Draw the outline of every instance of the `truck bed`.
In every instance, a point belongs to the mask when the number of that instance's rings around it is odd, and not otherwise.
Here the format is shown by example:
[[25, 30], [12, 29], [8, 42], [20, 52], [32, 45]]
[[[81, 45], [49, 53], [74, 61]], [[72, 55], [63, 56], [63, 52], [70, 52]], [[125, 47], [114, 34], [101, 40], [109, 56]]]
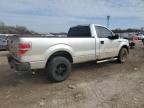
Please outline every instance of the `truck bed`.
[[[57, 51], [66, 51], [72, 55], [74, 59], [74, 63], [78, 63], [78, 62], [94, 60], [96, 58], [95, 51], [95, 38], [77, 38], [59, 37], [52, 37], [34, 35], [36, 36], [30, 36], [26, 35], [28, 36], [14, 36], [10, 37], [8, 42], [9, 50], [10, 54], [16, 59], [19, 61], [24, 62], [29, 62], [42, 61], [46, 62], [50, 55]], [[18, 48], [18, 43], [22, 43], [24, 42], [29, 42], [31, 45], [31, 49], [25, 54], [21, 56], [17, 54]]]

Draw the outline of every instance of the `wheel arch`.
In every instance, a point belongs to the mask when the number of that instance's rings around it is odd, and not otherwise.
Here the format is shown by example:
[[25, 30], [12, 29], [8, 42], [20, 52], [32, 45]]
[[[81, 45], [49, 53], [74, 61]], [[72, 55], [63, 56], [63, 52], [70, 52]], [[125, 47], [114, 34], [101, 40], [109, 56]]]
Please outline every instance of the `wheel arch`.
[[54, 57], [59, 56], [66, 57], [72, 64], [74, 59], [75, 58], [73, 58], [75, 54], [75, 52], [72, 47], [66, 44], [56, 44], [48, 48], [44, 54], [45, 59], [44, 57], [45, 61], [45, 66], [46, 66], [49, 60]]
[[124, 46], [121, 46], [118, 54], [118, 56], [122, 48], [126, 48], [128, 52], [129, 55], [129, 47], [126, 45], [122, 45]]
[[126, 45], [124, 45], [120, 48], [119, 53], [122, 48], [126, 48], [128, 52], [129, 55], [129, 47]]
[[57, 51], [52, 54], [48, 59], [47, 61], [48, 61], [54, 57], [60, 56], [63, 57], [67, 58], [71, 63], [73, 63], [73, 59], [71, 54], [69, 52], [62, 50], [64, 51]]

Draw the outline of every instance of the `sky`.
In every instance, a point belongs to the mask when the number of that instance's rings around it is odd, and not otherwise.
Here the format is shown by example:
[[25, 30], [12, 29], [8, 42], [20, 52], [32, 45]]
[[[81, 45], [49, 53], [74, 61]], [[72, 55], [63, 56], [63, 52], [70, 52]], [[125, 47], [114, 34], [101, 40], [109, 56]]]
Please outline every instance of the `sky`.
[[144, 0], [0, 0], [0, 21], [4, 22], [7, 25], [19, 25], [26, 26], [28, 29], [33, 30], [39, 32], [67, 32], [70, 26], [72, 26], [82, 24], [88, 24], [92, 23], [99, 24], [106, 26], [106, 17], [110, 15], [110, 27], [111, 29], [118, 28], [123, 28], [121, 29], [130, 28], [139, 28], [144, 27]]

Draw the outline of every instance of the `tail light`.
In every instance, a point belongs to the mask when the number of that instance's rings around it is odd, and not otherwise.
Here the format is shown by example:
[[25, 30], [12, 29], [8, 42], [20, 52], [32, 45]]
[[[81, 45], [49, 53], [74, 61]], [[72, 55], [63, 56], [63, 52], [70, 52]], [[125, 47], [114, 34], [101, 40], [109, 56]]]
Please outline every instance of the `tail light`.
[[29, 51], [31, 48], [31, 43], [25, 42], [27, 43], [18, 43], [18, 50], [17, 54], [20, 55], [22, 55]]

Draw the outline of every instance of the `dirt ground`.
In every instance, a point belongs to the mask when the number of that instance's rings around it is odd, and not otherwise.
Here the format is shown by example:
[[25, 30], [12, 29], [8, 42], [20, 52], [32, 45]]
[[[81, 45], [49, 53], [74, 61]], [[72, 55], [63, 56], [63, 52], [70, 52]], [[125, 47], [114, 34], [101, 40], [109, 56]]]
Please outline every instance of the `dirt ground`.
[[0, 108], [144, 108], [144, 47], [143, 49], [139, 43], [135, 49], [131, 49], [128, 61], [124, 64], [119, 64], [115, 62], [111, 62], [96, 64], [94, 62], [88, 63], [80, 64], [73, 66], [73, 70], [70, 76], [66, 81], [59, 83], [52, 83], [46, 80], [44, 72], [39, 72], [34, 75], [32, 75], [29, 73], [18, 74], [9, 68], [6, 57], [7, 52], [0, 52]]

